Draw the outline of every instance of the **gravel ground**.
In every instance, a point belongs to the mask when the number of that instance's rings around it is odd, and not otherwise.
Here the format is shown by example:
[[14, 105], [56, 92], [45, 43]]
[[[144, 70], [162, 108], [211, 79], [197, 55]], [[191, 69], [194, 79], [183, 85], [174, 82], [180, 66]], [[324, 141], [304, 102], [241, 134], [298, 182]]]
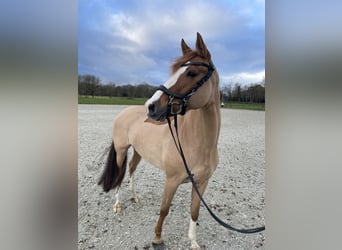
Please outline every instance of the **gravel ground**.
[[[100, 105], [78, 105], [78, 150], [79, 155], [78, 170], [78, 249], [153, 249], [151, 242], [154, 237], [154, 227], [158, 217], [165, 177], [163, 172], [142, 160], [136, 171], [136, 191], [140, 200], [140, 204], [131, 203], [128, 185], [128, 173], [123, 181], [121, 196], [124, 208], [120, 214], [113, 213], [112, 208], [115, 201], [114, 192], [104, 193], [101, 187], [96, 184], [103, 169], [103, 161], [100, 156], [111, 141], [111, 131], [113, 119], [125, 106]], [[238, 228], [246, 227], [254, 227], [264, 225], [265, 165], [265, 112], [225, 109], [221, 109], [222, 119], [219, 147], [220, 162], [210, 181], [205, 193], [204, 198], [213, 210], [221, 219]], [[197, 243], [204, 249], [264, 249], [265, 242], [264, 233], [250, 234], [246, 235], [229, 231], [215, 222], [202, 205], [197, 230]], [[190, 249], [190, 243], [187, 236], [190, 217], [190, 205], [191, 183], [181, 185], [178, 189], [172, 204], [169, 214], [164, 223], [163, 234], [165, 249]]]

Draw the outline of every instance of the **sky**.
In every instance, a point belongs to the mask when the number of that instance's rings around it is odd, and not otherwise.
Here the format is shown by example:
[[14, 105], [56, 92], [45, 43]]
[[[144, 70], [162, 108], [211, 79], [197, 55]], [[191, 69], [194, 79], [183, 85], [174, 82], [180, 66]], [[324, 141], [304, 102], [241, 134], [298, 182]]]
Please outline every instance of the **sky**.
[[175, 0], [171, 1], [155, 0], [114, 0], [110, 1], [102, 0], [79, 0], [78, 13], [78, 74], [92, 74], [100, 78], [103, 84], [111, 82], [118, 84], [139, 84], [144, 82], [155, 85], [163, 84], [169, 78], [171, 65], [175, 59], [182, 55], [180, 42], [183, 37], [190, 48], [195, 48], [196, 36], [197, 31], [201, 34], [212, 56], [212, 60], [218, 70], [221, 85], [232, 83], [248, 84], [259, 82], [265, 77], [265, 0]]

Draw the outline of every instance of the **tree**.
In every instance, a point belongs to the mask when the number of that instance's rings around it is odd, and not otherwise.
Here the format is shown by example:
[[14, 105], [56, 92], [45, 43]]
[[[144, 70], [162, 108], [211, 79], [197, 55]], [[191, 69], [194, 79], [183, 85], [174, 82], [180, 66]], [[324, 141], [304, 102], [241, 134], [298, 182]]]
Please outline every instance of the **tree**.
[[239, 83], [235, 83], [233, 86], [233, 83], [225, 84], [221, 89], [221, 90], [223, 101], [227, 102], [235, 102], [256, 103], [264, 103], [265, 101], [265, 94], [264, 79], [259, 83], [255, 83], [247, 85], [242, 85]]
[[235, 83], [234, 88], [232, 92], [232, 95], [233, 101], [241, 102], [241, 85], [239, 83]]
[[232, 83], [228, 83], [230, 84], [225, 84], [223, 88], [221, 89], [222, 95], [222, 100], [225, 101], [232, 101]]
[[93, 75], [82, 75], [78, 77], [78, 80], [79, 94], [84, 95], [89, 95], [93, 97], [95, 96], [96, 92], [96, 91], [100, 86], [100, 79], [97, 77]]

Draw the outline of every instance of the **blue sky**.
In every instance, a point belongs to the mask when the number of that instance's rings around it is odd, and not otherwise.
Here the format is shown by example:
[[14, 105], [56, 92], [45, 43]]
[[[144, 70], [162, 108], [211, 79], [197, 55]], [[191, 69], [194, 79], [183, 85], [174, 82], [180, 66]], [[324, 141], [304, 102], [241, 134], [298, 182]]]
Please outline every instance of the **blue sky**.
[[169, 77], [171, 63], [181, 55], [180, 41], [183, 37], [191, 48], [195, 48], [196, 32], [200, 32], [212, 56], [213, 61], [220, 75], [221, 84], [240, 82], [244, 84], [259, 82], [265, 75], [265, 0], [186, 0], [163, 1], [159, 0], [122, 0], [118, 1], [94, 0], [79, 0], [78, 23], [78, 74], [93, 74], [99, 77], [103, 83], [114, 82], [118, 84], [138, 84], [144, 82], [156, 85], [164, 83]]

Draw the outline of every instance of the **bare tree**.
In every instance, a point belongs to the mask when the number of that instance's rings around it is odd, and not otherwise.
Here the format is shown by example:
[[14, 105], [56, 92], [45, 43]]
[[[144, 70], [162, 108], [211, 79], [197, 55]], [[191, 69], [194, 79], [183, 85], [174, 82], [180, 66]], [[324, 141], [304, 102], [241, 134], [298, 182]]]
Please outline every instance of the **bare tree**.
[[221, 90], [222, 96], [222, 100], [225, 101], [232, 101], [232, 83], [227, 83], [229, 84], [225, 84], [222, 88]]
[[89, 95], [93, 97], [95, 96], [96, 92], [96, 91], [100, 86], [100, 79], [97, 77], [93, 75], [82, 75], [78, 77], [78, 80], [79, 94], [85, 95]]

